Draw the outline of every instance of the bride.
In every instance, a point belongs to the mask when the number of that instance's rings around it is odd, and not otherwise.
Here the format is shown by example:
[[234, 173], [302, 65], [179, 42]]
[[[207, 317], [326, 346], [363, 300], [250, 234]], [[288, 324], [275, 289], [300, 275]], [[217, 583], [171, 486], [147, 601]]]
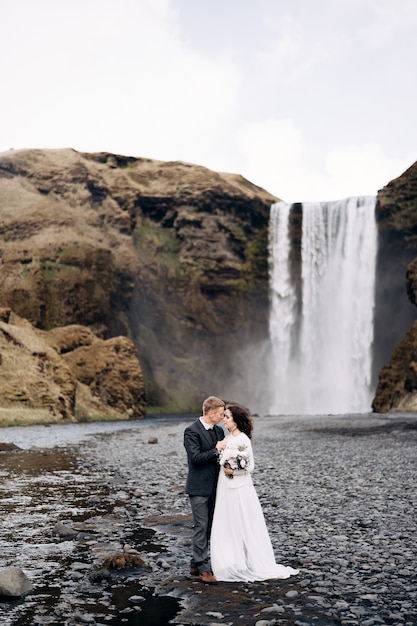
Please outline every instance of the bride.
[[211, 536], [211, 562], [214, 575], [218, 581], [243, 581], [248, 582], [272, 579], [284, 579], [299, 573], [296, 569], [276, 563], [273, 549], [265, 522], [260, 502], [252, 481], [251, 474], [254, 468], [254, 460], [251, 442], [252, 428], [252, 420], [247, 410], [242, 406], [234, 404], [227, 407], [224, 418], [224, 425], [229, 432], [224, 449], [219, 458], [221, 469], [218, 481], [216, 500]]

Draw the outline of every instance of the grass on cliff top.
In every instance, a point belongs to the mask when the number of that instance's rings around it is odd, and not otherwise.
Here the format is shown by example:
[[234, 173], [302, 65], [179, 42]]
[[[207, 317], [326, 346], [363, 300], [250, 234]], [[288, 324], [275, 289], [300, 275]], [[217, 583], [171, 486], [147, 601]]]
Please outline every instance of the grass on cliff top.
[[65, 423], [62, 419], [51, 415], [50, 411], [43, 409], [34, 409], [18, 407], [14, 407], [8, 408], [0, 407], [0, 428], [4, 427], [17, 426], [60, 423]]
[[17, 407], [9, 408], [0, 407], [0, 428], [19, 426], [40, 425], [79, 423], [109, 421], [121, 421], [130, 419], [127, 415], [123, 416], [111, 414], [100, 414], [88, 415], [82, 414], [73, 419], [64, 419], [61, 417], [52, 415], [51, 412], [45, 409], [38, 409]]

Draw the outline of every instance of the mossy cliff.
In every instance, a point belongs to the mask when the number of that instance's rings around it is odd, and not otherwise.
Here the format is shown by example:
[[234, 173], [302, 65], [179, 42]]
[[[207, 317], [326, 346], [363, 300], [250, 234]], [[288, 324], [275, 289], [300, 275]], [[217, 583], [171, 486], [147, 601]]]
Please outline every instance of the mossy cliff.
[[[417, 326], [415, 322], [417, 315], [417, 162], [398, 178], [392, 181], [378, 193], [376, 211], [379, 235], [376, 305], [375, 347], [377, 359], [389, 350], [390, 360], [380, 364], [378, 368], [379, 378], [372, 409], [378, 412], [397, 411], [417, 411]], [[409, 329], [404, 338], [404, 328]]]
[[[202, 167], [180, 162], [162, 162], [103, 153], [87, 154], [68, 149], [11, 151], [0, 155], [0, 304], [42, 331], [82, 325], [102, 341], [121, 336], [133, 341], [143, 377], [142, 386], [149, 406], [175, 411], [197, 410], [205, 393], [227, 393], [231, 369], [240, 366], [232, 361], [240, 346], [249, 341], [262, 341], [267, 331], [268, 297], [267, 247], [269, 210], [276, 198], [237, 175], [216, 173]], [[134, 416], [144, 415], [144, 403], [128, 396]], [[3, 391], [0, 387], [0, 407], [4, 404]], [[139, 412], [132, 409], [136, 401], [141, 407]], [[98, 385], [93, 383], [93, 394], [98, 392]]]

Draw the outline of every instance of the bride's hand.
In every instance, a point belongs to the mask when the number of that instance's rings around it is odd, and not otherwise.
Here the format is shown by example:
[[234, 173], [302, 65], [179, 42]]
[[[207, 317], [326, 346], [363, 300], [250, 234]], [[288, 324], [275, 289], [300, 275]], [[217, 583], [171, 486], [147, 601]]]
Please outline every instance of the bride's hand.
[[232, 475], [234, 474], [234, 470], [233, 469], [228, 467], [223, 467], [225, 475]]
[[216, 447], [218, 450], [220, 452], [225, 449], [226, 445], [227, 445], [225, 440], [224, 439], [222, 440], [217, 442]]

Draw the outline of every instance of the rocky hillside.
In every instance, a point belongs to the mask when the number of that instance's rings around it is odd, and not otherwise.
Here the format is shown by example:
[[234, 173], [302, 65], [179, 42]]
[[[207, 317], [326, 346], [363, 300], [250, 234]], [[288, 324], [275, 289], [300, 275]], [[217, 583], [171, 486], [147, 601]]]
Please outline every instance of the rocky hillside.
[[119, 418], [142, 418], [146, 408], [144, 382], [136, 350], [131, 340], [125, 337], [118, 337], [106, 340], [97, 338], [87, 327], [75, 325], [57, 328], [50, 331], [43, 331], [35, 328], [25, 319], [18, 316], [8, 309], [0, 309], [0, 425], [36, 422], [54, 422], [92, 419]]
[[[231, 365], [239, 348], [250, 341], [261, 342], [267, 330], [268, 295], [267, 248], [269, 209], [276, 198], [237, 175], [223, 174], [183, 162], [163, 162], [106, 154], [87, 154], [69, 150], [11, 151], [0, 155], [0, 304], [36, 330], [53, 331], [58, 328], [84, 326], [94, 348], [95, 363], [104, 359], [108, 365], [98, 372], [82, 373], [85, 345], [79, 345], [81, 331], [71, 351], [54, 346], [56, 354], [66, 353], [65, 363], [71, 372], [71, 386], [87, 385], [92, 396], [116, 408], [128, 406], [133, 417], [144, 415], [142, 372], [148, 407], [177, 411], [197, 410], [205, 393], [227, 393]], [[132, 351], [119, 337], [128, 338], [137, 352], [137, 372], [124, 375], [138, 383], [138, 397], [129, 395], [119, 402], [112, 393], [107, 396], [99, 381], [109, 380], [115, 353], [132, 360]], [[15, 394], [3, 366], [0, 390], [0, 406], [42, 407], [41, 395], [34, 397], [23, 379]], [[74, 392], [69, 390], [62, 416], [74, 415]], [[59, 330], [61, 342], [74, 331]], [[108, 340], [116, 340], [110, 359]], [[33, 355], [39, 369], [39, 356]]]
[[[395, 346], [389, 345], [391, 358], [390, 363], [385, 363], [379, 370], [379, 379], [372, 408], [377, 412], [398, 411], [417, 411], [417, 325], [415, 321], [417, 317], [417, 311], [415, 307], [417, 303], [417, 162], [400, 177], [392, 181], [378, 193], [376, 212], [379, 231], [379, 245], [376, 308], [377, 313], [375, 343], [380, 351], [388, 349], [383, 340], [391, 342], [396, 337]], [[409, 301], [407, 307], [403, 304], [407, 295]], [[403, 328], [410, 328], [405, 337]]]

